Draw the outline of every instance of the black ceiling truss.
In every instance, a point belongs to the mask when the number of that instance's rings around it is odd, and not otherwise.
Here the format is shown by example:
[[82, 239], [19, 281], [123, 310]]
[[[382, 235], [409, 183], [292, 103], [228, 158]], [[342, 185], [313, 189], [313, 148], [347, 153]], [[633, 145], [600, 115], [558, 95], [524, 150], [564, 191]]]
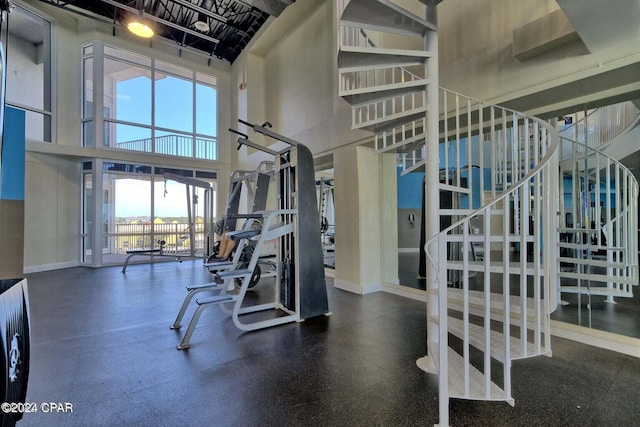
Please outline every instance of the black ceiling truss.
[[[139, 15], [151, 22], [157, 37], [163, 37], [176, 43], [180, 54], [183, 47], [188, 47], [227, 61], [233, 63], [271, 14], [275, 16], [296, 0], [39, 0], [42, 2], [107, 23], [124, 25], [133, 16]], [[195, 23], [199, 21], [208, 25], [196, 28]]]

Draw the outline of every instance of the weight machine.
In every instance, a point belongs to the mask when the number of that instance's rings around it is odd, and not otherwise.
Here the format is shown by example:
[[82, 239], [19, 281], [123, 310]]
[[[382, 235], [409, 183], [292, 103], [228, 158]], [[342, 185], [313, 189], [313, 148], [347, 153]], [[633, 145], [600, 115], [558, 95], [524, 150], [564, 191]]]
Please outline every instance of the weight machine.
[[[221, 237], [225, 232], [232, 237], [239, 220], [244, 220], [244, 227], [258, 228], [261, 222], [254, 218], [251, 223], [247, 223], [248, 219], [247, 214], [239, 214], [242, 195], [244, 192], [251, 213], [266, 210], [270, 182], [275, 176], [275, 165], [273, 161], [261, 161], [255, 170], [237, 170], [231, 173], [227, 203], [224, 214], [216, 223], [214, 227], [215, 234]], [[170, 329], [178, 329], [183, 318], [193, 298], [199, 293], [220, 290], [222, 282], [217, 274], [222, 272], [248, 269], [249, 264], [255, 250], [255, 241], [246, 240], [241, 240], [231, 253], [231, 258], [223, 261], [212, 261], [219, 253], [220, 240], [214, 243], [213, 249], [204, 266], [216, 275], [214, 281], [202, 284], [186, 286], [188, 293], [174, 322]], [[276, 273], [275, 263], [259, 259], [252, 273], [248, 288], [254, 288], [262, 278], [275, 277]], [[242, 277], [236, 277], [235, 282], [238, 287], [242, 286]], [[267, 269], [263, 274], [262, 267]]]
[[186, 254], [179, 254], [176, 249], [175, 253], [166, 252], [166, 241], [161, 239], [157, 241], [159, 247], [148, 249], [137, 249], [125, 251], [128, 255], [121, 271], [125, 273], [130, 260], [133, 256], [164, 257], [168, 257], [175, 258], [179, 263], [184, 259], [193, 259], [199, 257], [196, 255], [195, 222], [197, 215], [197, 206], [200, 202], [197, 192], [198, 187], [204, 189], [204, 195], [203, 199], [204, 207], [203, 215], [204, 231], [204, 249], [203, 258], [207, 260], [213, 250], [213, 218], [214, 204], [212, 187], [209, 182], [200, 180], [194, 178], [177, 175], [173, 173], [166, 172], [162, 175], [166, 180], [170, 180], [185, 184], [186, 188], [187, 210], [187, 216], [188, 226], [186, 232], [179, 239], [179, 243], [189, 240], [189, 252]]
[[[218, 291], [217, 295], [196, 300], [197, 307], [192, 317], [186, 332], [177, 348], [188, 349], [190, 340], [203, 310], [214, 305], [219, 305], [225, 313], [230, 314], [236, 327], [245, 331], [256, 330], [281, 324], [299, 321], [312, 317], [329, 314], [321, 244], [313, 162], [312, 154], [306, 146], [269, 130], [270, 124], [257, 125], [238, 120], [254, 131], [286, 144], [286, 148], [279, 150], [268, 148], [250, 141], [249, 136], [234, 129], [228, 129], [239, 136], [238, 141], [239, 147], [245, 145], [269, 154], [273, 156], [277, 192], [276, 197], [277, 208], [271, 211], [265, 210], [237, 216], [246, 220], [242, 229], [227, 232], [227, 236], [237, 242], [237, 252], [251, 241], [255, 241], [255, 248], [247, 267], [231, 269], [216, 273], [215, 278], [218, 284], [214, 287], [210, 284], [200, 285], [210, 291]], [[277, 241], [276, 254], [275, 295], [273, 301], [256, 305], [242, 305], [264, 243], [273, 239]], [[243, 315], [258, 312], [271, 312], [271, 316], [265, 319], [251, 322], [244, 322]], [[171, 329], [178, 329], [192, 295], [190, 291]], [[241, 279], [242, 283], [239, 289], [235, 290], [231, 282], [236, 279]], [[256, 221], [261, 221], [261, 228], [254, 227]]]
[[[265, 210], [267, 205], [268, 195], [271, 180], [274, 176], [274, 162], [270, 161], [262, 161], [255, 170], [237, 170], [232, 173], [230, 181], [227, 204], [225, 210], [225, 215], [220, 218], [216, 223], [214, 229], [217, 235], [222, 236], [224, 232], [232, 231], [236, 230], [238, 221], [245, 217], [238, 215], [240, 207], [241, 194], [244, 192], [247, 200], [249, 213]], [[208, 258], [212, 258], [218, 255], [218, 251], [219, 241], [214, 244], [212, 252]], [[213, 266], [217, 263], [211, 263], [211, 259], [208, 259], [207, 267]]]

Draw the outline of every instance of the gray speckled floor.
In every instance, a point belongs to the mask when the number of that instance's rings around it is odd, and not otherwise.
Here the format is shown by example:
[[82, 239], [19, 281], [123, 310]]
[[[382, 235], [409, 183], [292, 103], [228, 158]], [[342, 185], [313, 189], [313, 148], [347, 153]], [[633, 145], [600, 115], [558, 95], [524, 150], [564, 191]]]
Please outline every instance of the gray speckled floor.
[[[333, 315], [244, 334], [215, 306], [205, 311], [193, 336], [190, 351], [175, 350], [182, 333], [169, 329], [185, 294], [184, 285], [208, 281], [208, 274], [198, 261], [131, 266], [124, 275], [118, 266], [94, 270], [78, 268], [28, 275], [32, 322], [32, 358], [27, 400], [31, 402], [72, 402], [73, 413], [26, 414], [19, 426], [423, 426], [438, 422], [436, 379], [417, 368], [414, 361], [425, 354], [425, 304], [384, 293], [361, 296], [334, 289], [328, 278], [329, 302]], [[503, 402], [450, 401], [452, 426], [640, 426], [640, 360], [565, 340], [552, 338], [553, 358], [542, 357], [512, 362], [514, 408]], [[270, 293], [269, 285], [255, 287], [256, 298]]]

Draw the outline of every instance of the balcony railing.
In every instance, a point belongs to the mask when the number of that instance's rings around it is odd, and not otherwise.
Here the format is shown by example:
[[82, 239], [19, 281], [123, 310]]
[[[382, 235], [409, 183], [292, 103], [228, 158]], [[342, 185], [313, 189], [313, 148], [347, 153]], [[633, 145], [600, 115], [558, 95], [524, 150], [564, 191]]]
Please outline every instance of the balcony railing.
[[118, 149], [176, 156], [185, 157], [190, 157], [208, 160], [217, 160], [217, 138], [202, 138], [176, 134], [171, 134], [152, 138], [148, 138], [122, 142], [115, 144]]
[[601, 149], [615, 137], [629, 128], [632, 124], [640, 119], [640, 111], [631, 101], [621, 103], [607, 106], [596, 109], [592, 111], [574, 123], [559, 130], [560, 137], [563, 138], [562, 160], [568, 159], [573, 149], [573, 141], [578, 143], [578, 152], [584, 152], [585, 147], [593, 149]]
[[[160, 223], [148, 223], [144, 224], [116, 224], [115, 229], [106, 235], [105, 238], [107, 240], [105, 250], [113, 254], [124, 254], [128, 251], [133, 250], [142, 250], [159, 249], [158, 241], [161, 240], [165, 242], [163, 252], [168, 254], [172, 253], [179, 254], [184, 254], [191, 251], [190, 232], [190, 226], [186, 223], [168, 223], [164, 224]], [[194, 225], [194, 245], [195, 253], [203, 253], [205, 244], [205, 224], [199, 223]]]

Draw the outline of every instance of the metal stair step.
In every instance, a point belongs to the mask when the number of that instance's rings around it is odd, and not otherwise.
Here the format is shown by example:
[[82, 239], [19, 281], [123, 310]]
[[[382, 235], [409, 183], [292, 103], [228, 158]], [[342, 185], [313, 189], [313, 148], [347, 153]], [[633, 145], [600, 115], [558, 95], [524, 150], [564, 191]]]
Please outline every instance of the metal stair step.
[[368, 47], [341, 46], [338, 55], [338, 66], [341, 70], [345, 68], [354, 67], [371, 67], [372, 69], [381, 66], [394, 66], [400, 64], [412, 63], [416, 65], [422, 65], [428, 58], [432, 56], [431, 52], [421, 50], [399, 49]]
[[404, 95], [410, 93], [424, 90], [431, 80], [427, 79], [419, 79], [412, 81], [372, 86], [346, 90], [341, 90], [339, 94], [346, 102], [353, 106], [364, 105], [380, 100], [387, 99], [392, 97]]
[[447, 191], [459, 193], [469, 194], [471, 193], [471, 189], [467, 187], [463, 187], [455, 185], [448, 184], [441, 181], [438, 185], [440, 191]]
[[410, 138], [402, 139], [398, 142], [386, 146], [375, 151], [374, 154], [380, 154], [390, 152], [411, 152], [414, 150], [423, 146], [425, 142], [425, 134], [420, 134]]
[[[352, 67], [343, 66], [339, 68], [339, 75], [363, 72], [364, 71], [380, 71], [394, 69], [399, 70], [419, 66], [423, 64], [423, 58], [413, 59], [412, 61], [404, 62], [394, 61], [391, 66], [387, 65], [380, 66], [376, 65], [350, 66]], [[345, 49], [349, 50], [349, 46], [344, 46], [344, 50]]]
[[601, 267], [621, 269], [626, 267], [625, 263], [621, 262], [616, 262], [614, 261], [610, 262], [605, 260], [593, 259], [589, 259], [566, 257], [560, 257], [559, 260], [560, 262], [585, 265]]
[[[484, 291], [468, 290], [469, 306], [473, 311], [471, 314], [478, 316], [484, 316], [485, 296]], [[464, 295], [463, 289], [455, 288], [447, 288], [448, 307], [458, 311], [462, 311]], [[504, 294], [490, 293], [489, 298], [490, 309], [493, 320], [495, 314], [499, 316], [494, 318], [499, 321], [499, 317], [503, 315], [504, 303]], [[510, 295], [509, 299], [510, 315], [513, 320], [519, 320], [522, 312], [520, 305], [521, 301], [520, 296], [514, 295]], [[530, 321], [535, 319], [535, 300], [532, 298], [526, 298], [527, 304], [527, 317]], [[540, 315], [544, 317], [544, 300], [540, 300]]]
[[[523, 349], [522, 340], [516, 337], [510, 337], [510, 359], [512, 360], [535, 356], [546, 353], [543, 349], [537, 350], [535, 344], [530, 342], [526, 342], [526, 347]], [[503, 363], [505, 362], [505, 355], [504, 336], [503, 332], [491, 330], [490, 337], [490, 356]], [[485, 350], [484, 327], [471, 323], [468, 324], [469, 332], [469, 344], [484, 352]], [[464, 338], [464, 324], [463, 320], [449, 316], [447, 320], [448, 327], [448, 331], [461, 340]]]
[[[569, 272], [565, 271], [561, 271], [558, 273], [561, 278], [576, 279], [598, 283], [608, 283], [608, 282], [624, 284], [629, 285], [638, 285], [637, 277], [621, 276], [614, 276], [605, 274], [583, 273]], [[599, 286], [591, 285], [592, 289], [595, 287], [603, 287]]]
[[479, 400], [508, 401], [512, 401], [511, 397], [506, 395], [506, 392], [493, 382], [489, 381], [489, 391], [487, 394], [487, 380], [485, 375], [472, 365], [468, 365], [469, 381], [469, 385], [468, 390], [465, 390], [465, 383], [464, 379], [465, 371], [465, 365], [464, 358], [451, 348], [448, 348], [448, 378], [449, 396], [455, 398]]
[[371, 131], [375, 133], [380, 133], [413, 121], [423, 116], [427, 112], [428, 108], [427, 106], [420, 107], [408, 110], [402, 111], [392, 115], [380, 117], [370, 120], [352, 125], [352, 129], [361, 129]]
[[[467, 237], [467, 241], [473, 243], [484, 243], [485, 239], [485, 236], [481, 234], [474, 234], [470, 232]], [[460, 242], [460, 243], [464, 241], [464, 236], [461, 234], [452, 234], [445, 236], [446, 242]], [[506, 240], [511, 243], [522, 243], [522, 235], [510, 234]], [[501, 242], [505, 241], [504, 236], [496, 235], [490, 235], [489, 238], [489, 242]], [[525, 237], [525, 242], [534, 242], [535, 240], [534, 236], [529, 235]], [[520, 268], [518, 265], [518, 269]]]
[[[463, 216], [468, 216], [476, 210], [474, 209], [449, 209], [441, 208], [438, 212], [442, 215]], [[491, 209], [490, 214], [497, 216], [504, 216], [504, 209]], [[481, 219], [481, 216], [477, 216], [478, 219]]]
[[425, 172], [425, 169], [426, 161], [423, 159], [410, 166], [405, 168], [401, 173], [401, 176], [405, 176], [407, 174], [417, 172], [415, 173]]
[[634, 293], [614, 288], [609, 288], [605, 286], [591, 286], [590, 289], [585, 286], [577, 287], [579, 286], [560, 286], [561, 293], [573, 293], [577, 294], [580, 293], [584, 295], [588, 294], [595, 295], [611, 297], [619, 297], [632, 298]]
[[559, 246], [563, 248], [583, 250], [587, 250], [587, 249], [593, 253], [599, 250], [616, 251], [622, 251], [627, 248], [621, 247], [602, 247], [594, 245], [587, 244], [581, 243], [559, 242]]
[[371, 29], [377, 31], [385, 31], [405, 35], [420, 37], [424, 35], [426, 31], [435, 30], [435, 26], [431, 24], [422, 18], [411, 13], [388, 0], [351, 0], [346, 6], [341, 17], [341, 24]]
[[[485, 261], [468, 261], [468, 267], [469, 271], [478, 272], [485, 272]], [[503, 273], [505, 270], [505, 264], [501, 261], [491, 261], [489, 264], [489, 271], [492, 273]], [[463, 261], [451, 260], [447, 260], [446, 265], [449, 270], [463, 270]], [[522, 263], [517, 261], [513, 261], [508, 263], [510, 274], [517, 274], [521, 272], [522, 268]], [[532, 276], [535, 272], [535, 264], [528, 261], [525, 265], [525, 273]], [[542, 265], [539, 270], [543, 270]]]

